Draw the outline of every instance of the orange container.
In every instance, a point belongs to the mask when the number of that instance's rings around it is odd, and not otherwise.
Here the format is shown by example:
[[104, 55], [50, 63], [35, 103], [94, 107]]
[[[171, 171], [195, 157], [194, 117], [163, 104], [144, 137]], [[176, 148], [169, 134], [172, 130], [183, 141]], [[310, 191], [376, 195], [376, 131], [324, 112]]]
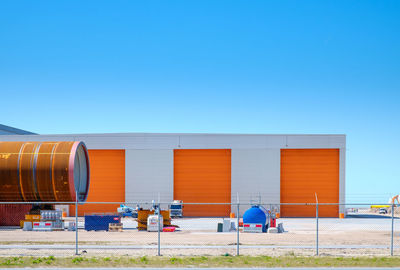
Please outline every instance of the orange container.
[[230, 213], [230, 218], [235, 218], [235, 213]]
[[62, 217], [65, 218], [67, 217], [67, 215], [66, 211], [63, 211], [62, 213]]
[[241, 217], [239, 220], [239, 227], [243, 227], [243, 220]]
[[276, 213], [275, 216], [278, 220], [280, 217], [280, 213]]
[[339, 218], [341, 219], [345, 218], [344, 213], [339, 213]]

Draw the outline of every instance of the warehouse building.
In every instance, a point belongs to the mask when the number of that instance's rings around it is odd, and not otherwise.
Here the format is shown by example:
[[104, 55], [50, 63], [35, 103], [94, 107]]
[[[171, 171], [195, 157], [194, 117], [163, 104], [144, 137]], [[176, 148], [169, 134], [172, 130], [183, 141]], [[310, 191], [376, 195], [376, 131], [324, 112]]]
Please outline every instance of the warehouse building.
[[[84, 141], [89, 151], [91, 179], [88, 201], [95, 202], [150, 202], [159, 198], [163, 202], [171, 202], [175, 200], [182, 200], [187, 203], [236, 203], [238, 198], [243, 204], [261, 200], [266, 206], [281, 203], [315, 203], [315, 193], [321, 203], [345, 203], [345, 169], [346, 135], [260, 135], [238, 134], [171, 134], [149, 133], [116, 133], [110, 134], [27, 135], [0, 135], [0, 141]], [[235, 212], [237, 206], [223, 205], [185, 205], [184, 216], [228, 216], [230, 212]], [[282, 217], [315, 217], [315, 207], [296, 205], [294, 206], [281, 206], [279, 212]], [[115, 212], [118, 204], [105, 205], [87, 204], [79, 207], [79, 215], [90, 212]], [[319, 215], [323, 217], [338, 217], [340, 213], [344, 213], [344, 206], [333, 205], [320, 207]], [[250, 206], [242, 205], [240, 210], [242, 214]]]

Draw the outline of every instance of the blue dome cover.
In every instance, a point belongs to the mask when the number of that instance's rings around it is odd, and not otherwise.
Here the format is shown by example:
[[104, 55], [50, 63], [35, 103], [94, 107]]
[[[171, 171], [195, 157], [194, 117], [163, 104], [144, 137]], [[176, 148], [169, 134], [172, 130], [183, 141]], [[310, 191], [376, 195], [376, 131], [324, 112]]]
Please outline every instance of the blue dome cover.
[[263, 224], [263, 226], [265, 226], [267, 217], [265, 212], [258, 206], [253, 206], [250, 208], [244, 213], [243, 218], [243, 223], [252, 223]]

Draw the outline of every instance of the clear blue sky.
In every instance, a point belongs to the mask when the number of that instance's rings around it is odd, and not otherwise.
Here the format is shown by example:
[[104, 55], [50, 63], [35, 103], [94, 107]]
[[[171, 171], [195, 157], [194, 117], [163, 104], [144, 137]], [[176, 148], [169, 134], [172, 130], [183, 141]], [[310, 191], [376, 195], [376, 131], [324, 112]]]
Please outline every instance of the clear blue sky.
[[0, 123], [43, 134], [60, 133], [127, 132], [296, 133], [347, 133], [347, 163], [346, 184], [348, 201], [386, 201], [389, 195], [400, 192], [400, 92], [400, 1], [204, 1], [13, 1], [0, 2], [0, 80], [1, 106]]

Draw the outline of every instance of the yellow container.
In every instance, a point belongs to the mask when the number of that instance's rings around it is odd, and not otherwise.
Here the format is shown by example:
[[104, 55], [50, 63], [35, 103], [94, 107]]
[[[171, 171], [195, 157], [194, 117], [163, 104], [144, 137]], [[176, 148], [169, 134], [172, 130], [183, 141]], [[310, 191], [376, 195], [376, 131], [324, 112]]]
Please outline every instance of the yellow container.
[[25, 215], [25, 220], [32, 221], [39, 221], [40, 219], [40, 215]]

